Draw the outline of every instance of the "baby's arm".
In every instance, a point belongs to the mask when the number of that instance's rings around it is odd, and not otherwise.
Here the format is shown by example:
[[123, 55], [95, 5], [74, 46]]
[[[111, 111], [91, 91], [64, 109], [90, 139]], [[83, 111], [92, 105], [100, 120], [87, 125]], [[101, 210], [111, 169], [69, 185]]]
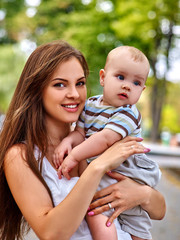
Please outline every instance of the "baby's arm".
[[78, 162], [84, 159], [90, 158], [91, 157], [96, 156], [102, 153], [108, 148], [116, 142], [122, 139], [122, 136], [118, 133], [110, 129], [104, 129], [92, 135], [86, 140], [79, 145], [74, 148], [71, 152], [70, 155]]
[[53, 157], [53, 161], [55, 165], [56, 168], [58, 168], [61, 164], [66, 156], [70, 153], [73, 148], [79, 144], [84, 141], [85, 137], [85, 134], [83, 129], [76, 127], [74, 131], [70, 133], [67, 137], [64, 138], [55, 150], [54, 153]]
[[86, 140], [72, 149], [72, 150], [69, 154], [65, 159], [59, 168], [58, 173], [60, 179], [62, 174], [68, 179], [70, 179], [69, 173], [78, 163], [79, 162], [83, 160], [91, 157], [96, 156], [102, 153], [108, 148], [116, 142], [122, 139], [122, 136], [118, 133], [112, 130], [108, 129], [104, 129], [101, 131], [96, 133], [91, 136]]
[[88, 225], [90, 229], [93, 240], [116, 240], [118, 239], [117, 235], [117, 231], [114, 223], [113, 222], [109, 228], [106, 224], [108, 219], [108, 217], [102, 214], [99, 214], [95, 216], [88, 216], [87, 214], [86, 218]]

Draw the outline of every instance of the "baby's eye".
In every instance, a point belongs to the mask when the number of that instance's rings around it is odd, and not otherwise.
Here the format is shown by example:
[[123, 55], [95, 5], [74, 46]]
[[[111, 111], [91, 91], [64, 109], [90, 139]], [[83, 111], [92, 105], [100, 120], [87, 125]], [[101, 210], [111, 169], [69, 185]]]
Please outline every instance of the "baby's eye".
[[124, 76], [122, 75], [118, 75], [118, 79], [123, 80], [124, 80]]
[[138, 81], [134, 81], [134, 85], [138, 86], [142, 84]]
[[61, 88], [65, 87], [65, 84], [63, 83], [58, 83], [54, 84], [54, 87], [58, 87]]

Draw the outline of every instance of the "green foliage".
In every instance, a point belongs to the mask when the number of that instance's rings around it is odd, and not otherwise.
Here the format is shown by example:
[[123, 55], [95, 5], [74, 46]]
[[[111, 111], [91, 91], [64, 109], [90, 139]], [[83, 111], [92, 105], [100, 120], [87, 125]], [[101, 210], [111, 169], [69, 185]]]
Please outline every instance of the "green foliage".
[[172, 134], [179, 133], [180, 131], [180, 118], [178, 113], [177, 115], [177, 108], [176, 110], [175, 106], [169, 105], [165, 105], [167, 106], [164, 106], [162, 114], [162, 120], [160, 125], [162, 130], [165, 127], [167, 127]]
[[[5, 13], [5, 19], [1, 21], [0, 22], [0, 30], [5, 28], [6, 32], [6, 33], [1, 39], [0, 37], [0, 42], [13, 43], [17, 41], [18, 41], [19, 37], [18, 35], [20, 31], [18, 30], [21, 29], [21, 24], [25, 23], [24, 18], [25, 20], [25, 13], [24, 16], [24, 17], [20, 19], [19, 18], [19, 14], [24, 13], [25, 10], [25, 7], [24, 0], [12, 0], [14, 1], [1, 0], [0, 5], [0, 10], [4, 11]], [[17, 19], [19, 19], [19, 20], [17, 23]]]
[[161, 129], [164, 127], [168, 127], [171, 133], [176, 133], [180, 132], [180, 116], [179, 112], [180, 106], [180, 101], [178, 101], [179, 97], [180, 89], [180, 83], [173, 84], [169, 82], [168, 85], [168, 89], [166, 103], [163, 109], [162, 116], [161, 124], [160, 125]]
[[21, 71], [24, 64], [24, 56], [21, 55], [17, 46], [7, 45], [3, 46], [0, 46], [0, 110], [1, 114], [2, 112], [4, 113], [8, 106], [10, 101], [16, 85]]

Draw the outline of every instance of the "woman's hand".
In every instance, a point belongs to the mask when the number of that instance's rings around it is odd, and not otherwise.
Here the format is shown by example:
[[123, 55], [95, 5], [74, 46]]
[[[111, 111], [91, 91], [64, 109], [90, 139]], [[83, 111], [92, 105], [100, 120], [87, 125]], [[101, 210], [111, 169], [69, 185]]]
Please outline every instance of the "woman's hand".
[[141, 144], [138, 143], [143, 140], [142, 138], [132, 137], [129, 136], [115, 143], [91, 163], [94, 164], [100, 169], [104, 171], [104, 174], [109, 171], [116, 168], [130, 156], [134, 154], [142, 153], [146, 153], [150, 151], [150, 149], [146, 148]]
[[114, 219], [118, 217], [121, 213], [136, 206], [141, 204], [143, 200], [142, 199], [144, 195], [143, 192], [143, 187], [146, 187], [145, 186], [134, 181], [127, 177], [115, 172], [109, 172], [107, 174], [117, 180], [118, 182], [107, 187], [97, 192], [96, 193], [90, 206], [90, 211], [87, 215], [96, 215], [105, 211], [109, 210], [109, 209], [108, 203], [111, 203], [111, 207], [115, 209], [113, 214], [112, 215], [108, 220], [108, 222], [112, 223]]
[[113, 178], [117, 180], [118, 182], [105, 188], [100, 191], [96, 192], [95, 197], [94, 195], [93, 201], [90, 207], [88, 215], [96, 215], [105, 211], [109, 210], [108, 203], [111, 203], [111, 207], [115, 209], [113, 214], [107, 221], [108, 225], [112, 223], [114, 219], [118, 217], [124, 211], [132, 208], [139, 205], [143, 206], [147, 206], [147, 210], [149, 213], [151, 218], [156, 219], [163, 219], [165, 212], [165, 204], [163, 196], [158, 192], [150, 187], [149, 186], [140, 184], [127, 177], [115, 172], [109, 172], [108, 175]]

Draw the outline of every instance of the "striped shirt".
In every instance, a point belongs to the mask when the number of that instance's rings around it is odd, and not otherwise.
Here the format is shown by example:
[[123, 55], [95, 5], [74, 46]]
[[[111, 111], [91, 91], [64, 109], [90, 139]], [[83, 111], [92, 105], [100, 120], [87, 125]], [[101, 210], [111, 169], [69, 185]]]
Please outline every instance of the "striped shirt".
[[122, 138], [124, 138], [129, 135], [139, 137], [141, 136], [141, 115], [135, 105], [127, 105], [119, 107], [108, 106], [104, 105], [101, 104], [102, 99], [103, 95], [96, 95], [98, 96], [91, 97], [87, 100], [83, 111], [81, 114], [77, 124], [78, 126], [79, 127], [84, 129], [86, 138], [87, 138], [93, 134], [93, 133], [98, 132], [105, 128], [110, 129], [120, 134], [121, 134]]

